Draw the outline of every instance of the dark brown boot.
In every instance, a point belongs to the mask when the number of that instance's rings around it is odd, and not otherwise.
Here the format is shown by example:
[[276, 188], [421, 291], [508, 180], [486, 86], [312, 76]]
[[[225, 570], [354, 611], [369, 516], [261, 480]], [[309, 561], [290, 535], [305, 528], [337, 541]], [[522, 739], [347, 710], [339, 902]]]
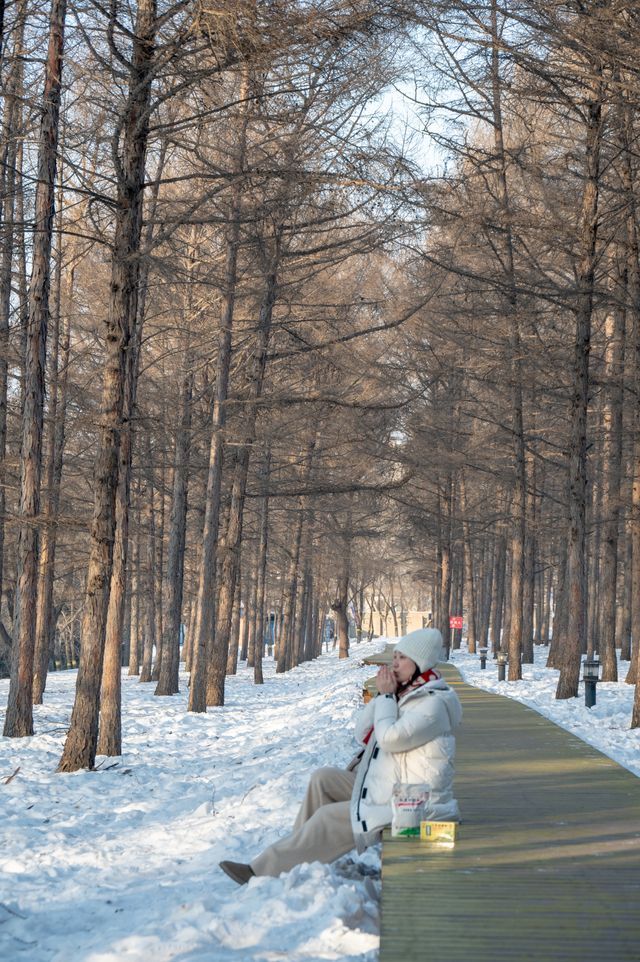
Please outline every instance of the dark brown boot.
[[255, 874], [249, 864], [239, 863], [225, 860], [219, 863], [220, 868], [234, 881], [238, 884], [246, 884]]

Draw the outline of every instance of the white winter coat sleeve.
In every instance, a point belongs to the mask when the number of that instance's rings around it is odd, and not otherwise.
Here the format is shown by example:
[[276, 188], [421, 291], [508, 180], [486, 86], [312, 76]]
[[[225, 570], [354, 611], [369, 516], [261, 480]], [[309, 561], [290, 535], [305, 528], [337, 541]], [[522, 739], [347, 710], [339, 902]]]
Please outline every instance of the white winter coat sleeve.
[[357, 714], [355, 720], [355, 735], [356, 739], [360, 744], [364, 743], [364, 739], [374, 724], [374, 706], [376, 699], [371, 699]]
[[400, 714], [398, 704], [394, 698], [380, 697], [376, 698], [374, 703], [374, 724], [375, 736], [378, 744], [384, 752], [396, 753], [409, 751], [451, 731], [447, 710], [435, 694], [418, 698]]

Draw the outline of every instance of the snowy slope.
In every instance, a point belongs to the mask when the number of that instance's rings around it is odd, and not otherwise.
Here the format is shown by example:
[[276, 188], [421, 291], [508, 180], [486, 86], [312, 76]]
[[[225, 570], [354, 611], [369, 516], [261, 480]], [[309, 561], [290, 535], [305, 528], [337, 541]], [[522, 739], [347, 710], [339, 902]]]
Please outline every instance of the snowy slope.
[[[76, 672], [51, 674], [43, 706], [35, 707], [36, 736], [29, 739], [0, 739], [0, 958], [9, 962], [221, 962], [263, 960], [359, 960], [376, 958], [378, 942], [379, 855], [375, 849], [353, 862], [348, 856], [334, 866], [306, 865], [279, 879], [257, 878], [240, 889], [217, 868], [219, 859], [248, 860], [291, 827], [310, 772], [322, 764], [344, 764], [353, 754], [352, 718], [361, 701], [362, 682], [372, 671], [359, 665], [359, 657], [381, 647], [380, 641], [354, 646], [352, 659], [340, 662], [333, 651], [284, 675], [275, 676], [272, 662], [265, 664], [265, 686], [254, 686], [247, 668], [228, 680], [226, 705], [199, 716], [186, 712], [186, 678], [179, 696], [154, 698], [154, 686], [123, 675], [124, 756], [120, 759], [98, 759], [99, 771], [55, 775], [73, 699]], [[1, 681], [0, 700], [5, 705], [9, 681]]]

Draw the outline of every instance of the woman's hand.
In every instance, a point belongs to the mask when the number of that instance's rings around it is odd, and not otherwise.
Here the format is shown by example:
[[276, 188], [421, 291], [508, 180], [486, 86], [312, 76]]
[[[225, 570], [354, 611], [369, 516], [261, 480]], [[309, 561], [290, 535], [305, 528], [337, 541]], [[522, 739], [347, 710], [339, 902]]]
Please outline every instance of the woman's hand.
[[382, 666], [378, 671], [376, 677], [376, 685], [379, 692], [383, 694], [395, 694], [397, 689], [397, 681], [391, 668], [387, 666]]

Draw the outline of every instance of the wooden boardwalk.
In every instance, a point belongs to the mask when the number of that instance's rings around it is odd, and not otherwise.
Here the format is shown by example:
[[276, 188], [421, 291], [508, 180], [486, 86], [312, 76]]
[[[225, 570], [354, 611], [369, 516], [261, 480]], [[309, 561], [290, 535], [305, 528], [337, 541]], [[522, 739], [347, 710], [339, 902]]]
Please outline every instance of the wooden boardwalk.
[[640, 962], [640, 779], [535, 712], [510, 699], [486, 693], [463, 684], [455, 670], [448, 666], [445, 673], [462, 698], [465, 716], [458, 738], [456, 790], [463, 819], [455, 849], [438, 849], [417, 842], [385, 837], [383, 849], [380, 962], [601, 962]]

